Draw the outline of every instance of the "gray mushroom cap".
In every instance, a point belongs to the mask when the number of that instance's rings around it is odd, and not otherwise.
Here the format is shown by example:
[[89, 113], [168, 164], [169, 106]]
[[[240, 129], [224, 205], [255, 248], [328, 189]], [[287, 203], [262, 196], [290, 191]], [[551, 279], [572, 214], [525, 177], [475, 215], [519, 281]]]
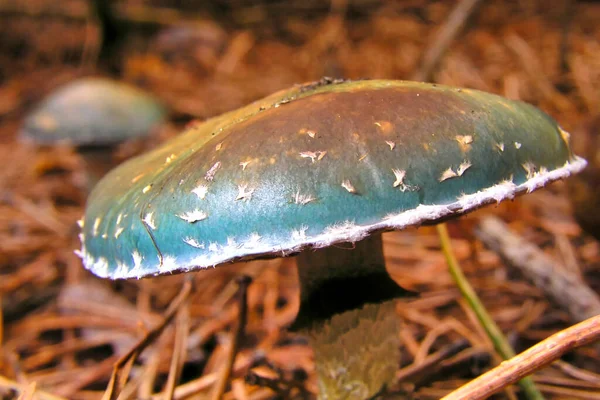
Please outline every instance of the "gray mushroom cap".
[[375, 232], [434, 222], [531, 191], [585, 168], [586, 161], [571, 154], [567, 134], [548, 116], [533, 106], [478, 91], [412, 82], [375, 80], [298, 86], [196, 126], [152, 152], [129, 161], [109, 173], [92, 191], [81, 226], [82, 256], [85, 267], [101, 277], [118, 278], [140, 277], [210, 267], [231, 261], [288, 255], [310, 247], [318, 248], [341, 242], [356, 242]]
[[79, 146], [97, 146], [117, 144], [126, 140], [148, 135], [154, 127], [165, 121], [166, 111], [159, 101], [146, 92], [126, 84], [102, 78], [84, 78], [69, 83], [57, 89], [46, 98], [26, 117], [20, 134], [21, 138], [39, 144], [51, 144], [63, 143]]

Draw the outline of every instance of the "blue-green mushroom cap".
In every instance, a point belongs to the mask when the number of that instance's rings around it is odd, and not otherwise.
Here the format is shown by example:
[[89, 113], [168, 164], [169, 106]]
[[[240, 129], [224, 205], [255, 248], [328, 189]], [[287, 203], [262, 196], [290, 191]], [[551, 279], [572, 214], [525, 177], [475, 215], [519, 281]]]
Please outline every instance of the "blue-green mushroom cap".
[[92, 192], [82, 221], [80, 254], [87, 269], [102, 277], [127, 278], [195, 270], [238, 260], [289, 255], [308, 248], [321, 248], [340, 242], [357, 242], [372, 233], [432, 223], [531, 191], [581, 170], [587, 163], [569, 150], [568, 136], [551, 117], [530, 105], [479, 91], [413, 82], [375, 80], [351, 82], [322, 82], [292, 88], [193, 127], [156, 150], [126, 162], [104, 177]]
[[148, 135], [152, 129], [162, 123], [166, 116], [166, 111], [162, 104], [151, 95], [139, 89], [126, 84], [102, 78], [84, 78], [69, 83], [57, 89], [41, 102], [26, 118], [20, 133], [21, 138], [35, 143], [48, 145], [63, 143], [78, 146], [97, 146], [117, 144], [126, 140]]

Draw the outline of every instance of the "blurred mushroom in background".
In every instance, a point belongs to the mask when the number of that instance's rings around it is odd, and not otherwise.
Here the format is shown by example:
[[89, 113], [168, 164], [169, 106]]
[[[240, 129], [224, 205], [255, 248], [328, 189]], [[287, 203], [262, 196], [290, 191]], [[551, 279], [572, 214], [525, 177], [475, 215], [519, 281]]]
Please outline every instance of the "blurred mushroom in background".
[[105, 78], [82, 78], [69, 83], [55, 90], [49, 95], [25, 118], [20, 134], [20, 139], [42, 146], [66, 145], [75, 147], [78, 153], [84, 159], [87, 178], [86, 187], [90, 188], [109, 170], [114, 167], [113, 152], [118, 145], [127, 141], [148, 136], [165, 121], [167, 113], [163, 105], [151, 95], [135, 87]]

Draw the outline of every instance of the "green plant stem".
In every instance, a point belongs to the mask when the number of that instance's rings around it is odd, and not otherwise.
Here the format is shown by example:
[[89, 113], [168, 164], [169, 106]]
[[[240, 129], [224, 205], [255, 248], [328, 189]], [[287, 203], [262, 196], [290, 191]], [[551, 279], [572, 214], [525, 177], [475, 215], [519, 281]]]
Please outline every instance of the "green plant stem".
[[[476, 315], [480, 323], [493, 343], [496, 350], [505, 361], [515, 356], [515, 352], [499, 328], [490, 316], [471, 285], [464, 274], [453, 252], [450, 238], [445, 224], [438, 224], [436, 227], [440, 240], [442, 249], [448, 265], [449, 271], [458, 287], [462, 295]], [[526, 377], [519, 381], [520, 386], [529, 400], [543, 400], [544, 398], [530, 377]]]

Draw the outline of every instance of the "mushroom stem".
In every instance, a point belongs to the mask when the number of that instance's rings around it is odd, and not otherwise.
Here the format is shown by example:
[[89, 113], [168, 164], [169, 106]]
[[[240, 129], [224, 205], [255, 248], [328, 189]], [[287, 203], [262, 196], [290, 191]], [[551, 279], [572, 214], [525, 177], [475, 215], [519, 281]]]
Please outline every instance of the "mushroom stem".
[[374, 396], [382, 389], [392, 383], [400, 358], [398, 327], [398, 320], [393, 308], [393, 299], [408, 294], [392, 280], [385, 268], [381, 235], [376, 233], [351, 247], [330, 247], [322, 249], [304, 251], [297, 258], [298, 273], [301, 289], [301, 303], [299, 313], [292, 329], [299, 329], [310, 337], [315, 354], [320, 399], [351, 399], [362, 400]]
[[323, 400], [343, 399], [354, 400], [371, 399], [393, 383], [400, 361], [399, 320], [394, 310], [395, 301], [390, 300], [379, 304], [367, 304], [360, 308], [344, 312], [324, 321], [318, 321], [304, 331], [308, 336], [315, 355], [315, 364], [319, 391], [318, 399]]
[[115, 161], [113, 157], [113, 152], [114, 148], [110, 146], [81, 146], [76, 149], [83, 161], [86, 177], [85, 187], [89, 193], [97, 182], [113, 168], [115, 167]]

